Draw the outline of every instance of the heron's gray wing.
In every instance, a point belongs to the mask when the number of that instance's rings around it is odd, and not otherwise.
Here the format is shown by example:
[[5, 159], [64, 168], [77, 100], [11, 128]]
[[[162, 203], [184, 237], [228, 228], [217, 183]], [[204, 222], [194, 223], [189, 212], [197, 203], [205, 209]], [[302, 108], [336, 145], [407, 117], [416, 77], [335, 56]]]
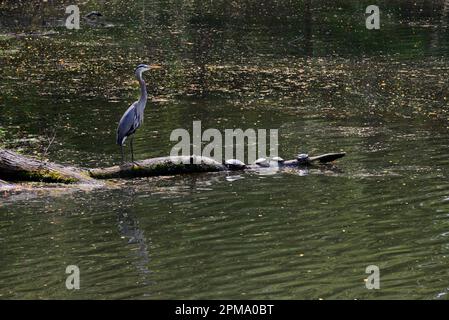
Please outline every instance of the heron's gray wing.
[[136, 108], [136, 102], [134, 102], [127, 110], [123, 115], [119, 123], [117, 130], [117, 144], [122, 146], [124, 142], [127, 137], [132, 134], [137, 130], [138, 126]]

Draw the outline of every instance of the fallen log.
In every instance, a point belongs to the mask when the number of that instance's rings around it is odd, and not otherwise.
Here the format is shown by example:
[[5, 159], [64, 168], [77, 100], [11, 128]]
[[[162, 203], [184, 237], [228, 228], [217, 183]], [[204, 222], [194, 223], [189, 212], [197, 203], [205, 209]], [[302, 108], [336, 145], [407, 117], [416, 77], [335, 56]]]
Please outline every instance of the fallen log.
[[226, 166], [210, 158], [199, 156], [171, 156], [169, 157], [161, 157], [148, 159], [125, 164], [120, 166], [116, 166], [105, 168], [92, 169], [88, 170], [90, 177], [98, 179], [125, 178], [139, 177], [162, 176], [189, 173], [212, 172], [224, 171], [227, 170]]
[[0, 181], [0, 190], [6, 190], [12, 188], [13, 188], [13, 186], [5, 181], [1, 180]]
[[84, 170], [80, 169], [44, 161], [29, 157], [24, 156], [9, 150], [0, 149], [0, 178], [9, 181], [35, 181], [51, 183], [62, 183], [66, 184], [83, 183], [95, 183], [95, 180], [88, 175]]
[[[85, 184], [102, 185], [98, 180], [102, 179], [130, 178], [173, 175], [189, 173], [216, 172], [234, 170], [246, 170], [263, 169], [259, 164], [231, 166], [227, 164], [222, 164], [208, 157], [196, 156], [175, 156], [152, 158], [116, 166], [105, 168], [86, 169], [73, 167], [40, 160], [30, 157], [24, 156], [8, 150], [0, 149], [0, 183], [0, 187], [8, 188], [12, 185], [8, 182], [34, 181], [48, 183], [71, 184]], [[268, 167], [275, 166], [280, 168], [284, 167], [291, 168], [312, 167], [330, 162], [343, 157], [346, 153], [330, 153], [319, 156], [299, 158], [294, 160], [282, 161], [269, 161]]]

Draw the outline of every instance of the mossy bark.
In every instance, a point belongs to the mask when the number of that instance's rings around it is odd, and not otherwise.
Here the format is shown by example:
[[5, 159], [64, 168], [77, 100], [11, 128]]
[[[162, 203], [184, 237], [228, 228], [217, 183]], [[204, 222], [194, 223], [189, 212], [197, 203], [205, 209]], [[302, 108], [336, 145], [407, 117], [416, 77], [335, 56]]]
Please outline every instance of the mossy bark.
[[9, 181], [34, 181], [52, 183], [62, 183], [66, 184], [83, 183], [95, 183], [95, 180], [93, 179], [81, 169], [69, 167], [24, 156], [9, 150], [0, 149], [0, 178]]
[[198, 156], [175, 156], [171, 157], [162, 157], [143, 160], [125, 164], [120, 166], [116, 166], [105, 168], [92, 169], [88, 171], [90, 176], [97, 179], [125, 178], [170, 175], [187, 173], [212, 172], [225, 171], [227, 168], [220, 163], [210, 158]]

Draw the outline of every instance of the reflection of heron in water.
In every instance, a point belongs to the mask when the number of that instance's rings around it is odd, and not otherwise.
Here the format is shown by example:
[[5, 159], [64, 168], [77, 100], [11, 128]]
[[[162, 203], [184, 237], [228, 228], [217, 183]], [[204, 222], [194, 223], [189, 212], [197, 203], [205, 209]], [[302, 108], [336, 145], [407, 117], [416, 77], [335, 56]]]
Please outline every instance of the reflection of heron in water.
[[[128, 245], [136, 245], [138, 250], [136, 251], [133, 250], [133, 253], [137, 253], [137, 258], [134, 263], [137, 269], [142, 276], [144, 285], [149, 285], [148, 275], [150, 274], [150, 270], [148, 268], [148, 264], [150, 260], [148, 247], [146, 238], [143, 231], [139, 227], [138, 221], [132, 215], [127, 212], [129, 208], [123, 208], [118, 211], [117, 219], [118, 223], [118, 229], [121, 236], [128, 240]], [[128, 203], [133, 203], [132, 199], [128, 199]]]

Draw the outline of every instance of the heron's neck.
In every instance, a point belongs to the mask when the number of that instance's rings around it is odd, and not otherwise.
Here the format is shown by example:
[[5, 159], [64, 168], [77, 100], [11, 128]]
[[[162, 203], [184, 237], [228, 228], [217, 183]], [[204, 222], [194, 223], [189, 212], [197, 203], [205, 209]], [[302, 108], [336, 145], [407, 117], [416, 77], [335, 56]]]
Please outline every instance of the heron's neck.
[[147, 91], [145, 81], [143, 80], [142, 73], [141, 73], [137, 75], [137, 80], [139, 81], [141, 94], [139, 99], [140, 100], [138, 101], [142, 103], [139, 105], [143, 105], [144, 108], [147, 100]]

